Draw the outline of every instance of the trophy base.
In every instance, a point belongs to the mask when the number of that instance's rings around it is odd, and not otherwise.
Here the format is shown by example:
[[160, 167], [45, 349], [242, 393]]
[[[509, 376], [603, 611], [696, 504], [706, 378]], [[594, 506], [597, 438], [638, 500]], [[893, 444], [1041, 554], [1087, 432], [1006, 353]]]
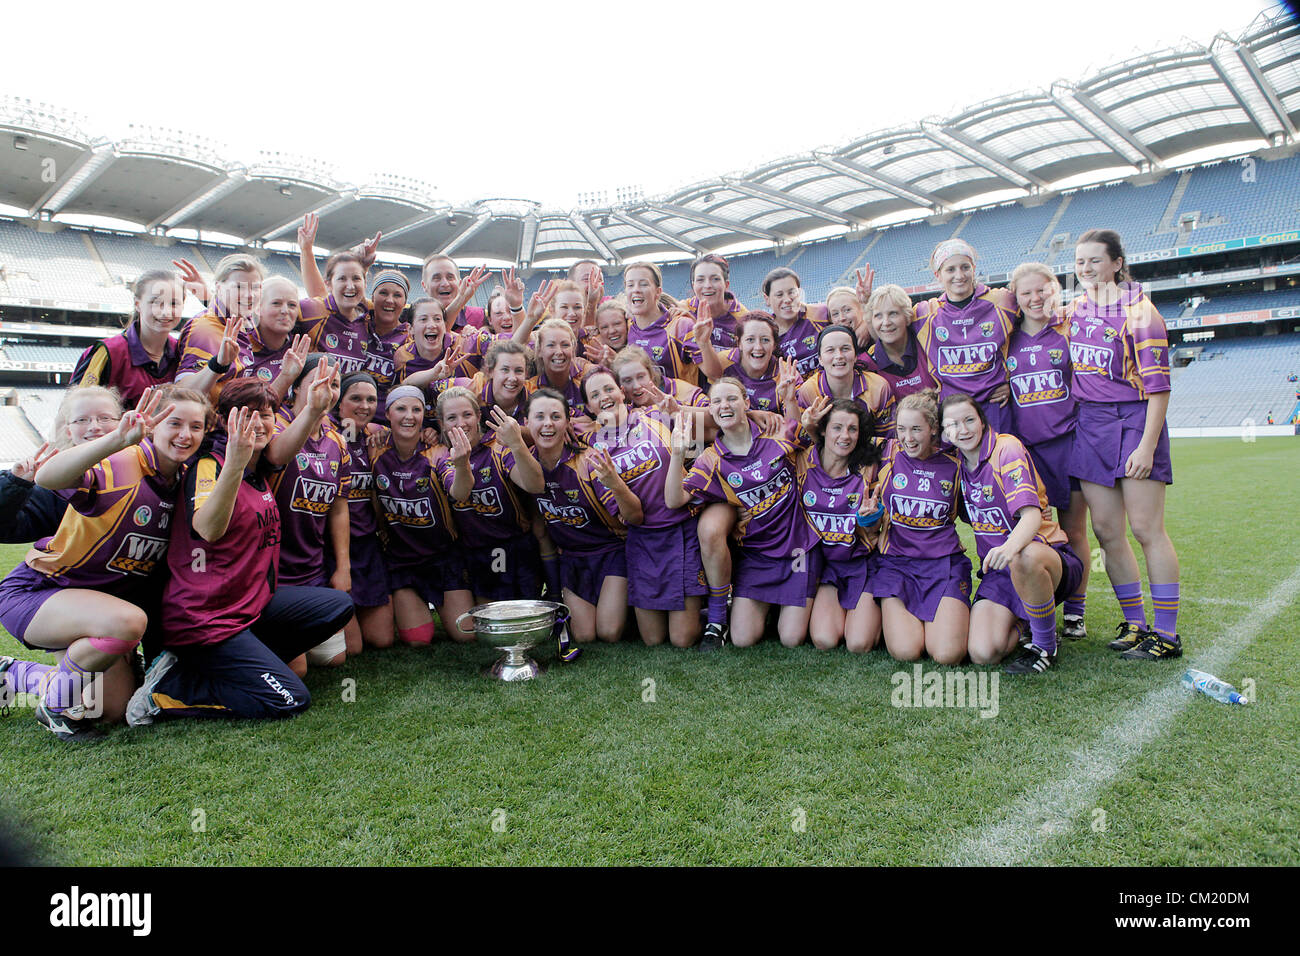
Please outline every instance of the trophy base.
[[518, 682], [533, 679], [545, 671], [545, 666], [527, 656], [524, 648], [512, 647], [503, 649], [504, 656], [480, 672], [485, 676], [507, 682]]

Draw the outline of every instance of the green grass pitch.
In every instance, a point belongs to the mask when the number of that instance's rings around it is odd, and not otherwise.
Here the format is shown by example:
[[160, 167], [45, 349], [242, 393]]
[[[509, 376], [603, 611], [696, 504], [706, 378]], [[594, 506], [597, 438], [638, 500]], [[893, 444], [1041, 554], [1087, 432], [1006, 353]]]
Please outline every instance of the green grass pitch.
[[[307, 679], [315, 704], [298, 719], [276, 723], [184, 721], [142, 729], [115, 728], [99, 743], [76, 747], [54, 741], [21, 707], [0, 723], [6, 818], [24, 822], [45, 861], [89, 865], [610, 864], [944, 864], [1006, 817], [1021, 796], [1045, 788], [1084, 796], [1024, 839], [1020, 861], [1037, 864], [1300, 864], [1300, 803], [1295, 728], [1300, 725], [1300, 606], [1292, 593], [1219, 675], [1240, 687], [1253, 680], [1256, 701], [1234, 709], [1202, 697], [1182, 701], [1174, 719], [1091, 792], [1075, 770], [1076, 753], [1099, 744], [1152, 693], [1176, 682], [1189, 661], [1123, 662], [1104, 647], [1121, 615], [1102, 573], [1093, 573], [1086, 642], [1063, 647], [1059, 669], [1037, 679], [1000, 677], [997, 716], [983, 719], [975, 709], [891, 707], [892, 674], [911, 670], [878, 651], [865, 657], [773, 645], [711, 655], [627, 644], [596, 647], [530, 685], [501, 685], [478, 675], [495, 653], [481, 646], [369, 652], [340, 670], [315, 670]], [[1300, 564], [1300, 440], [1176, 441], [1167, 521], [1182, 562], [1182, 633], [1191, 658], [1230, 636]], [[30, 655], [5, 634], [0, 634], [0, 652]], [[0, 556], [6, 570], [26, 552], [11, 545]]]

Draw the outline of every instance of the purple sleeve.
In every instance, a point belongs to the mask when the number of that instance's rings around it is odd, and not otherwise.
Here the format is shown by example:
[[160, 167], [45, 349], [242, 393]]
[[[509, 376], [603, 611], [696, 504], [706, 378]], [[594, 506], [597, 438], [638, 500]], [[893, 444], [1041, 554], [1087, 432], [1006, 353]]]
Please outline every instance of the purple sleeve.
[[1131, 328], [1136, 370], [1142, 384], [1142, 390], [1147, 394], [1171, 391], [1168, 338], [1165, 322], [1159, 313], [1149, 301], [1143, 301], [1142, 306], [1142, 316]]
[[711, 448], [701, 454], [683, 481], [683, 488], [691, 495], [693, 502], [702, 503], [729, 500], [717, 473], [717, 456]]
[[1000, 441], [996, 456], [995, 468], [1000, 479], [1008, 514], [1013, 517], [1024, 507], [1041, 508], [1034, 472], [1027, 452], [1019, 440], [1004, 435], [1004, 443]]

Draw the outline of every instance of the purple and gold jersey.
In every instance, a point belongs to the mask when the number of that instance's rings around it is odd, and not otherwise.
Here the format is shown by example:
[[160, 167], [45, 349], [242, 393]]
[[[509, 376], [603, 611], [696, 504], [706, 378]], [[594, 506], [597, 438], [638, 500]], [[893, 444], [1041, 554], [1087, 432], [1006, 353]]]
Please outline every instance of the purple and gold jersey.
[[168, 555], [169, 578], [165, 587], [162, 608], [163, 643], [169, 646], [219, 643], [250, 627], [265, 608], [276, 586], [280, 544], [280, 510], [262, 469], [246, 470], [239, 486], [226, 533], [214, 543], [204, 540], [193, 528], [193, 515], [211, 496], [225, 458], [221, 452], [211, 447], [187, 471], [181, 500], [182, 513], [174, 520]]
[[817, 349], [817, 338], [822, 329], [830, 323], [825, 305], [802, 306], [790, 329], [780, 335], [776, 344], [776, 350], [778, 354], [794, 362], [800, 377], [807, 378], [820, 365]]
[[644, 518], [641, 528], [660, 529], [674, 526], [688, 519], [691, 513], [687, 508], [673, 509], [666, 505], [664, 492], [668, 462], [671, 456], [671, 428], [652, 414], [653, 409], [639, 410], [629, 409], [625, 424], [593, 429], [587, 436], [589, 446], [607, 450], [620, 474], [642, 506]]
[[[713, 329], [710, 338], [715, 350], [729, 349], [737, 347], [739, 343], [739, 328], [740, 320], [749, 310], [730, 292], [725, 292], [724, 297], [727, 307], [726, 314], [713, 318]], [[698, 315], [699, 301], [698, 297], [692, 297], [680, 305], [690, 314], [692, 322]], [[692, 338], [692, 348], [697, 355], [699, 350], [694, 344]]]
[[1036, 335], [1031, 335], [1021, 327], [1016, 328], [1009, 342], [1006, 362], [1011, 390], [1014, 431], [1023, 442], [1033, 445], [1066, 435], [1076, 426], [1075, 399], [1071, 391], [1072, 373], [1069, 342], [1063, 332], [1065, 327], [1047, 325]]
[[991, 548], [1003, 545], [1018, 521], [1017, 514], [1022, 508], [1033, 507], [1041, 510], [1042, 524], [1032, 540], [1051, 545], [1062, 544], [1067, 541], [1066, 535], [1052, 519], [1046, 491], [1029, 454], [1019, 439], [1011, 435], [995, 433], [986, 429], [979, 453], [979, 466], [971, 471], [963, 456], [960, 470], [961, 486], [967, 516], [975, 535], [978, 556], [981, 562]]
[[688, 318], [671, 318], [668, 310], [662, 310], [658, 319], [646, 328], [640, 327], [634, 319], [629, 321], [627, 344], [641, 347], [647, 352], [653, 364], [660, 368], [666, 378], [676, 378], [694, 384], [698, 379], [697, 368], [690, 355], [694, 346], [692, 321]]
[[899, 441], [892, 439], [886, 445], [878, 479], [879, 499], [886, 509], [879, 540], [880, 553], [921, 558], [937, 558], [965, 551], [955, 530], [959, 490], [959, 465], [955, 456], [948, 451], [935, 451], [925, 460], [914, 460], [904, 453]]
[[1109, 403], [1147, 400], [1149, 394], [1170, 391], [1169, 349], [1165, 322], [1137, 283], [1127, 283], [1115, 303], [1098, 307], [1085, 293], [1067, 306], [1063, 321], [1069, 325], [1070, 352], [1074, 376], [1073, 389], [1076, 400]]
[[569, 374], [562, 387], [554, 385], [543, 373], [526, 380], [524, 393], [529, 396], [542, 387], [554, 388], [563, 395], [571, 417], [583, 417], [588, 415], [585, 399], [582, 390], [582, 384], [591, 374], [594, 368], [590, 363], [583, 359], [574, 357]]
[[952, 394], [965, 393], [982, 402], [987, 402], [995, 389], [1007, 382], [1005, 362], [1008, 340], [1013, 330], [1014, 298], [1004, 289], [992, 290], [979, 283], [970, 301], [961, 309], [949, 304], [946, 294], [917, 304], [913, 326], [920, 346], [941, 388], [941, 400]]
[[137, 322], [133, 322], [124, 332], [105, 339], [87, 348], [77, 361], [71, 380], [73, 386], [94, 385], [117, 388], [124, 409], [133, 409], [145, 389], [173, 381], [179, 367], [180, 347], [170, 336], [165, 337], [163, 356], [156, 362], [150, 357], [140, 340]]
[[[866, 408], [871, 415], [877, 439], [892, 436], [895, 424], [896, 404], [895, 397], [887, 380], [879, 374], [863, 369], [854, 369], [851, 397]], [[824, 369], [818, 369], [816, 373], [807, 379], [796, 392], [799, 408], [808, 408], [819, 396], [835, 400]]]
[[[545, 521], [552, 541], [562, 550], [591, 554], [622, 547], [626, 534], [613, 493], [596, 478], [591, 467], [591, 451], [565, 445], [555, 469], [548, 469], [542, 464], [545, 487], [544, 493], [534, 496], [538, 511]], [[513, 455], [506, 453], [507, 466], [513, 466]]]
[[395, 352], [409, 340], [410, 330], [408, 323], [399, 322], [393, 330], [382, 335], [373, 327], [373, 316], [368, 324], [364, 371], [370, 374], [375, 381], [377, 389], [379, 408], [383, 408], [387, 393], [399, 380], [396, 376]]
[[279, 349], [271, 349], [264, 343], [258, 330], [254, 328], [249, 333], [251, 356], [250, 361], [242, 371], [242, 376], [255, 376], [269, 384], [279, 376], [284, 357], [291, 348], [293, 334], [287, 335]]
[[[211, 358], [218, 353], [225, 332], [226, 311], [217, 303], [212, 308], [192, 318], [179, 338], [180, 358], [176, 373], [176, 377], [203, 370]], [[209, 396], [214, 404], [223, 384], [245, 374], [244, 370], [252, 364], [251, 323], [246, 320], [237, 335], [237, 355], [229, 370], [220, 376], [210, 391]]]
[[[271, 486], [281, 510], [282, 539], [279, 566], [279, 582], [289, 585], [307, 585], [316, 583], [323, 575], [325, 550], [333, 548], [328, 536], [328, 511], [339, 494], [347, 495], [350, 482], [351, 459], [343, 438], [327, 420], [288, 464], [271, 478]], [[275, 434], [279, 435], [291, 424], [292, 418], [277, 413]]]
[[825, 556], [834, 561], [864, 560], [874, 545], [878, 529], [865, 529], [858, 524], [858, 512], [875, 479], [876, 465], [856, 472], [849, 470], [841, 477], [831, 477], [822, 466], [819, 449], [812, 447], [800, 453], [796, 463], [802, 513], [813, 531], [818, 536]]
[[467, 327], [461, 330], [460, 339], [460, 347], [465, 352], [467, 357], [462, 367], [469, 370], [457, 373], [469, 376], [482, 369], [482, 364], [488, 350], [496, 342], [513, 340], [513, 331], [505, 332], [493, 332], [490, 327], [481, 328]]
[[792, 421], [778, 431], [765, 433], [753, 422], [749, 422], [752, 445], [744, 456], [731, 452], [723, 443], [721, 435], [699, 456], [685, 478], [683, 486], [697, 504], [723, 502], [737, 506], [737, 521], [731, 535], [741, 547], [771, 557], [790, 557], [805, 553], [816, 544], [816, 537], [799, 507], [795, 460], [800, 447], [794, 436], [798, 426]]
[[765, 372], [759, 378], [753, 378], [748, 375], [741, 364], [739, 348], [731, 348], [718, 352], [723, 376], [733, 376], [741, 382], [748, 396], [751, 409], [766, 411], [780, 412], [781, 408], [777, 395], [778, 358], [774, 353]]
[[508, 452], [500, 442], [485, 440], [470, 451], [469, 464], [473, 482], [468, 500], [463, 504], [451, 499], [450, 492], [455, 479], [455, 469], [449, 457], [449, 451], [444, 445], [438, 448], [437, 469], [452, 508], [462, 543], [472, 547], [509, 539], [531, 529], [531, 520], [521, 501], [521, 492], [509, 478]]
[[358, 319], [348, 320], [338, 311], [336, 302], [332, 294], [321, 298], [306, 298], [299, 301], [302, 317], [300, 324], [303, 330], [310, 338], [313, 351], [324, 353], [336, 358], [341, 375], [347, 375], [364, 369], [369, 335], [369, 313], [367, 309]]
[[27, 565], [61, 587], [94, 589], [129, 599], [162, 564], [168, 545], [177, 489], [158, 472], [154, 447], [147, 438], [138, 445], [114, 453], [85, 472], [75, 487], [57, 493], [69, 504], [54, 535], [37, 542], [25, 557]]
[[[393, 382], [400, 383], [410, 376], [433, 368], [448, 354], [448, 350], [459, 346], [463, 349], [467, 342], [471, 341], [471, 335], [459, 336], [453, 333], [444, 333], [441, 350], [437, 356], [431, 359], [422, 357], [413, 340], [409, 338], [393, 352], [394, 367]], [[454, 368], [452, 378], [469, 378], [477, 374], [476, 366], [467, 358]]]
[[926, 358], [919, 346], [914, 332], [910, 328], [901, 364], [892, 363], [882, 343], [875, 342], [857, 357], [870, 370], [882, 376], [889, 384], [897, 401], [908, 395], [929, 388], [939, 389], [939, 383], [935, 378]]
[[383, 444], [370, 451], [378, 512], [386, 530], [385, 559], [390, 568], [399, 569], [424, 566], [452, 548], [456, 533], [449, 503], [436, 467], [436, 449], [421, 442], [409, 458], [401, 459], [390, 435]]
[[335, 428], [344, 438], [349, 460], [349, 482], [346, 492], [348, 502], [351, 533], [353, 537], [366, 537], [376, 533], [377, 527], [374, 493], [374, 474], [367, 446], [367, 437], [386, 431], [383, 427], [372, 423], [358, 433], [352, 441], [347, 440], [348, 427], [335, 422]]

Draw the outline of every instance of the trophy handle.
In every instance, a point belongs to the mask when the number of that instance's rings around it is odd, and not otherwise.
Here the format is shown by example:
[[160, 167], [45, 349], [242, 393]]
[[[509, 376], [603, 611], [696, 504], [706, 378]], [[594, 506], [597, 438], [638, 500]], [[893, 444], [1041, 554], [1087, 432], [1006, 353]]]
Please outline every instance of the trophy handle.
[[456, 619], [455, 623], [458, 630], [462, 633], [472, 633], [475, 631], [464, 629], [462, 623], [465, 618], [471, 616], [471, 612], [464, 612]]

